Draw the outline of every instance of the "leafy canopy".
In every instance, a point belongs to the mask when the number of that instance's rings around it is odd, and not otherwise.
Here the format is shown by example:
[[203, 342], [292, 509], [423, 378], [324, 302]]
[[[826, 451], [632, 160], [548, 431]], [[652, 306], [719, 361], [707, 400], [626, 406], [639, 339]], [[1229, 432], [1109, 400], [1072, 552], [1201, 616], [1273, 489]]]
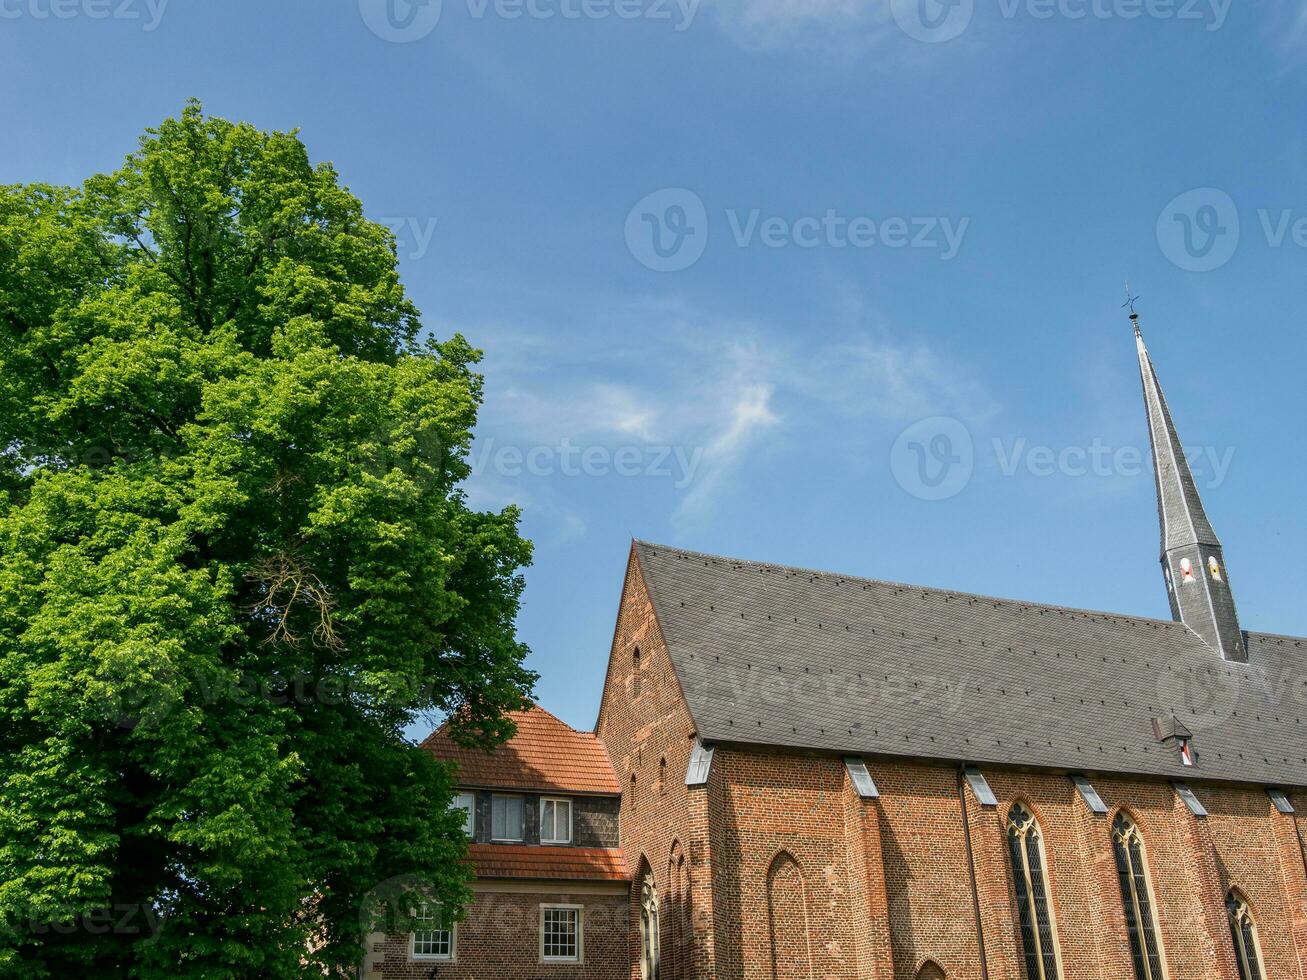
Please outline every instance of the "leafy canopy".
[[474, 512], [459, 490], [482, 391], [475, 352], [462, 337], [424, 342], [418, 315], [399, 282], [393, 236], [371, 221], [328, 164], [312, 165], [299, 138], [209, 117], [195, 104], [146, 134], [122, 168], [74, 187], [0, 186], [0, 976], [287, 977], [357, 965], [372, 912], [416, 886], [451, 908], [466, 900], [460, 819], [450, 815], [451, 773], [402, 736], [416, 715], [453, 713], [462, 738], [491, 745], [510, 733], [502, 712], [520, 706], [534, 683], [513, 630], [530, 546], [518, 535], [516, 511]]

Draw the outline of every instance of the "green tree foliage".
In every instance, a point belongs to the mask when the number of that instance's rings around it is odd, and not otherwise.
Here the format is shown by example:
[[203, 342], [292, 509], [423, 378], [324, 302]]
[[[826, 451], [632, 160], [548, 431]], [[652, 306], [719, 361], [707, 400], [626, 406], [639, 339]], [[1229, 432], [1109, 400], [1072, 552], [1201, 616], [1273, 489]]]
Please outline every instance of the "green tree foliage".
[[394, 237], [371, 221], [329, 165], [312, 165], [296, 134], [270, 133], [207, 116], [194, 104], [146, 135], [121, 169], [76, 187], [0, 186], [0, 974], [28, 977], [293, 977], [359, 964], [368, 908], [418, 883], [450, 908], [467, 899], [460, 820], [448, 813], [452, 774], [402, 737], [415, 716], [454, 713], [464, 740], [490, 745], [510, 734], [503, 710], [521, 706], [533, 683], [513, 628], [530, 547], [518, 534], [516, 512], [477, 513], [459, 491], [481, 395], [476, 353], [463, 338], [428, 341], [397, 277]]

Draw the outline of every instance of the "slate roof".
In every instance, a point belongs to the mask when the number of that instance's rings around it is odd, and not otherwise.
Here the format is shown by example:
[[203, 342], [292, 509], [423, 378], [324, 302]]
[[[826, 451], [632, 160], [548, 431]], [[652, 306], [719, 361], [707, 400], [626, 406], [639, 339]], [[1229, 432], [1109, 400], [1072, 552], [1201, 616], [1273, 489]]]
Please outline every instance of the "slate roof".
[[467, 851], [478, 879], [527, 879], [579, 881], [630, 881], [630, 876], [622, 850], [614, 848], [581, 848], [577, 847], [492, 844], [471, 844]]
[[[637, 558], [691, 715], [702, 740], [1084, 772], [1104, 772], [1307, 787], [1307, 639], [1248, 633], [1248, 664], [1226, 662], [1182, 623], [994, 598], [718, 557], [636, 541]], [[1172, 716], [1192, 733], [1198, 768], [1183, 767], [1175, 742], [1158, 743], [1152, 719]]]
[[454, 761], [458, 766], [458, 786], [473, 788], [509, 788], [518, 790], [619, 796], [621, 791], [605, 747], [593, 733], [577, 731], [537, 705], [533, 705], [528, 710], [508, 713], [518, 728], [516, 734], [505, 744], [489, 752], [460, 745], [449, 736], [446, 725], [442, 725], [423, 742], [423, 746], [439, 758]]

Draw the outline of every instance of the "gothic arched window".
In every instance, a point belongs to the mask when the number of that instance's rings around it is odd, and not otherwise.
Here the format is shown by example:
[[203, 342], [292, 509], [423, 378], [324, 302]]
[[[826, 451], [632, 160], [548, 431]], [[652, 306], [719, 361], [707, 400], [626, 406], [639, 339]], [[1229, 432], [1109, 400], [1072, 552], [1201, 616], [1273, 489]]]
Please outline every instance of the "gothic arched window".
[[647, 874], [642, 884], [640, 902], [641, 980], [659, 980], [660, 966], [659, 900], [657, 890], [652, 874]]
[[1264, 974], [1255, 922], [1245, 899], [1233, 890], [1227, 897], [1227, 905], [1235, 954], [1241, 980], [1263, 980]]
[[1027, 977], [1031, 980], [1059, 980], [1058, 959], [1052, 912], [1048, 895], [1042, 839], [1039, 827], [1031, 813], [1019, 804], [1013, 807], [1008, 817], [1007, 832], [1024, 952]]
[[1138, 828], [1126, 814], [1122, 813], [1115, 818], [1112, 830], [1113, 844], [1136, 980], [1164, 980], [1165, 976], [1162, 965], [1162, 956], [1155, 917], [1143, 843]]

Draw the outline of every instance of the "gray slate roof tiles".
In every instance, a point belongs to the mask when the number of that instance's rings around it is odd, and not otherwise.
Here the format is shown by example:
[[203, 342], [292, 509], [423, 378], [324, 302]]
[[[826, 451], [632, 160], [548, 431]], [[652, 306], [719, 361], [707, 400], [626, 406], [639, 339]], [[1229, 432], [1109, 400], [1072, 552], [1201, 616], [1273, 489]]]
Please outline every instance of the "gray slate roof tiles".
[[[690, 711], [703, 741], [749, 743], [826, 751], [1044, 768], [1307, 787], [1307, 639], [1248, 633], [1249, 664], [1227, 663], [1187, 627], [1175, 622], [1015, 601], [718, 557], [638, 542], [635, 550]], [[1158, 743], [1152, 719], [1172, 716], [1192, 733], [1198, 768], [1183, 767], [1175, 742]]]

